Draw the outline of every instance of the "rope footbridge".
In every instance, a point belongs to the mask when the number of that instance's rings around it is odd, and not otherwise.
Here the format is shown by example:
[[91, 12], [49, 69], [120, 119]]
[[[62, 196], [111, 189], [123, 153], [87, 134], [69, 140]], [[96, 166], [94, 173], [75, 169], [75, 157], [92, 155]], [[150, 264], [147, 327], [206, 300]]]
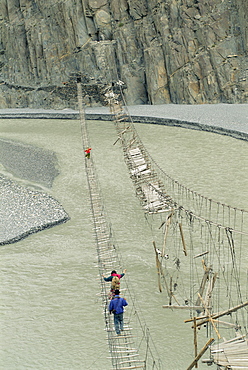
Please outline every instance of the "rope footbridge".
[[[203, 361], [209, 365], [227, 366], [231, 369], [236, 369], [239, 363], [248, 369], [247, 328], [245, 321], [248, 303], [243, 284], [245, 277], [246, 265], [241, 253], [241, 249], [248, 237], [246, 230], [248, 211], [231, 207], [203, 196], [185, 187], [173, 179], [162, 170], [150, 156], [139, 137], [127, 110], [121, 87], [122, 82], [118, 80], [120, 94], [116, 94], [114, 90], [117, 86], [113, 84], [103, 88], [103, 93], [111, 111], [118, 135], [115, 144], [120, 141], [124, 156], [136, 193], [144, 210], [147, 221], [154, 232], [153, 222], [159, 222], [157, 229], [163, 232], [159, 242], [162, 248], [158, 249], [156, 236], [153, 242], [155, 253], [160, 293], [164, 287], [169, 300], [168, 305], [163, 305], [164, 308], [184, 309], [190, 311], [191, 318], [185, 322], [194, 322], [194, 336], [195, 358], [187, 370], [193, 368], [209, 347], [211, 358]], [[161, 362], [152, 354], [156, 351], [148, 330], [139, 318], [135, 303], [128, 285], [128, 278], [124, 278], [125, 292], [128, 302], [128, 309], [124, 316], [124, 330], [121, 336], [115, 335], [113, 319], [108, 310], [109, 301], [106, 285], [101, 276], [112, 269], [122, 269], [118, 250], [113, 241], [111, 231], [107, 222], [97, 180], [92, 157], [84, 159], [89, 188], [97, 250], [102, 300], [109, 347], [113, 369], [161, 369]], [[83, 144], [85, 150], [90, 147], [83, 108], [81, 82], [77, 81], [78, 97]], [[197, 327], [207, 326], [207, 335], [211, 337], [199, 353], [197, 346]], [[221, 325], [234, 329], [237, 338], [244, 338], [243, 342], [232, 340], [228, 341], [220, 335], [219, 329]], [[233, 356], [238, 348], [242, 353], [242, 362], [241, 355]], [[219, 342], [212, 347], [215, 335]], [[225, 322], [218, 319], [225, 315]], [[225, 293], [229, 295], [226, 303]], [[235, 312], [235, 317], [229, 314]], [[225, 354], [220, 356], [220, 350]], [[229, 357], [226, 362], [223, 357]], [[238, 322], [243, 322], [242, 327]]]
[[[123, 370], [134, 369], [160, 369], [160, 360], [155, 358], [153, 354], [153, 344], [149, 332], [143, 323], [141, 323], [126, 277], [122, 279], [122, 287], [121, 292], [125, 290], [125, 295], [128, 302], [128, 308], [124, 316], [124, 329], [120, 335], [116, 335], [114, 328], [113, 317], [108, 310], [109, 301], [108, 292], [109, 294], [108, 286], [101, 277], [112, 269], [122, 269], [121, 262], [119, 258], [117, 248], [113, 242], [111, 232], [104, 208], [98, 183], [93, 159], [91, 155], [85, 158], [85, 166], [88, 184], [94, 228], [97, 251], [101, 290], [101, 295], [106, 329], [110, 355], [112, 362], [113, 369]], [[84, 150], [90, 147], [83, 105], [81, 80], [77, 78], [77, 89], [81, 128], [82, 137]]]

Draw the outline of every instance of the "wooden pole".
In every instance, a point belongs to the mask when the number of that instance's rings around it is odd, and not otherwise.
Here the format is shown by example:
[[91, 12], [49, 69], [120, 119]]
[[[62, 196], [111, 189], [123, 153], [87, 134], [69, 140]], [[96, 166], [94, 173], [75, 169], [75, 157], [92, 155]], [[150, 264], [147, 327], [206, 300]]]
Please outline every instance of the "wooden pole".
[[242, 326], [237, 326], [237, 324], [235, 323], [231, 323], [219, 320], [213, 319], [213, 321], [217, 323], [228, 327], [232, 327], [238, 329], [242, 328], [240, 327]]
[[195, 365], [196, 361], [197, 363], [198, 361], [206, 351], [211, 344], [214, 340], [214, 338], [210, 338], [208, 341], [197, 356], [196, 356], [194, 360], [191, 364], [187, 369], [187, 370], [191, 370]]
[[165, 228], [164, 239], [162, 251], [162, 257], [166, 256], [165, 255], [165, 249], [166, 241], [168, 233], [169, 228], [171, 221], [172, 216], [174, 212], [173, 210], [168, 216], [166, 220], [166, 224]]
[[122, 135], [129, 129], [129, 125], [127, 128], [122, 131], [116, 140], [113, 145], [115, 145], [121, 138], [122, 140]]
[[209, 283], [205, 298], [205, 305], [208, 307], [210, 307], [211, 303], [212, 292], [214, 288], [215, 283], [218, 275], [219, 274], [215, 273], [214, 276], [213, 276], [209, 279]]
[[161, 267], [161, 262], [159, 261], [158, 254], [156, 249], [156, 245], [154, 240], [153, 242], [154, 250], [155, 250], [156, 260], [156, 264], [158, 276], [158, 281], [159, 291], [162, 292], [161, 279], [161, 275], [163, 276], [167, 291], [170, 301], [170, 306], [171, 304], [171, 298], [173, 297], [178, 304], [179, 306], [179, 303], [174, 295], [172, 291], [172, 278], [171, 276], [170, 285], [170, 290], [169, 288], [162, 270]]
[[[202, 296], [205, 288], [206, 283], [209, 277], [209, 272], [210, 268], [207, 268], [204, 273], [201, 283], [199, 290], [200, 295]], [[199, 295], [196, 301], [196, 306], [199, 306], [200, 304], [200, 300], [201, 302]]]
[[[194, 316], [194, 341], [195, 355], [195, 359], [197, 356], [197, 328], [196, 323], [196, 319]], [[195, 365], [195, 368], [198, 368], [198, 363], [196, 361]]]
[[155, 250], [156, 259], [156, 263], [158, 278], [158, 283], [159, 291], [162, 292], [162, 289], [160, 276], [161, 264], [158, 258], [158, 253], [157, 253], [155, 241], [153, 241], [154, 250]]
[[184, 309], [193, 310], [202, 311], [204, 310], [202, 306], [194, 306], [184, 305], [180, 305], [174, 295], [173, 296], [174, 300], [175, 299], [178, 304], [179, 305], [165, 305], [161, 306], [164, 308], [177, 309]]
[[186, 257], [187, 255], [187, 253], [185, 241], [182, 228], [182, 224], [180, 223], [179, 222], [179, 226], [182, 242], [183, 246], [183, 250]]
[[172, 303], [172, 298], [173, 294], [172, 289], [172, 277], [170, 277], [170, 292], [169, 305], [173, 304]]
[[200, 257], [209, 253], [209, 251], [207, 251], [196, 255], [193, 257], [194, 259]]

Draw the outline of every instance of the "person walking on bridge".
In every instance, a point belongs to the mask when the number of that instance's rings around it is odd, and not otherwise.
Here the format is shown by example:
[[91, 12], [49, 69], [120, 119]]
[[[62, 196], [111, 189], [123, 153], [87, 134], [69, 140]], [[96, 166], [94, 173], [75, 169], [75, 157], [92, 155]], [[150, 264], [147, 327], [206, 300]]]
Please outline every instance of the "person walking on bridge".
[[116, 270], [114, 270], [112, 271], [110, 276], [106, 277], [104, 274], [102, 275], [105, 281], [112, 281], [113, 277], [116, 276], [120, 279], [125, 275], [126, 271], [126, 269], [124, 269], [122, 274], [117, 274]]
[[92, 149], [93, 148], [86, 148], [88, 149], [84, 150], [85, 154], [86, 152], [85, 157], [89, 159], [90, 157], [90, 153]]
[[120, 293], [119, 290], [115, 290], [115, 294], [113, 298], [110, 302], [109, 307], [109, 312], [114, 314], [114, 322], [115, 330], [117, 335], [120, 335], [124, 328], [123, 327], [123, 322], [124, 306], [127, 306], [128, 304], [125, 298], [120, 297]]
[[106, 278], [104, 274], [102, 275], [105, 281], [107, 282], [111, 282], [111, 286], [110, 291], [109, 298], [112, 298], [114, 295], [115, 290], [120, 289], [120, 279], [125, 275], [126, 271], [126, 269], [124, 269], [122, 274], [116, 274], [118, 273], [114, 270], [112, 271], [110, 276], [107, 277]]

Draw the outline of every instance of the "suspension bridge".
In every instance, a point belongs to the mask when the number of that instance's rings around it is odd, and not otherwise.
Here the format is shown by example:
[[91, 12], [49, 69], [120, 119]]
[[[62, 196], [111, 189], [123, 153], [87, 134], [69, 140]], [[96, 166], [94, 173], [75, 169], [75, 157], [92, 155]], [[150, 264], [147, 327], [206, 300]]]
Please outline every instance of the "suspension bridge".
[[[157, 242], [153, 241], [155, 253], [160, 293], [164, 288], [170, 301], [163, 308], [175, 308], [188, 309], [193, 316], [193, 310], [201, 314], [198, 319], [207, 314], [207, 322], [211, 323], [219, 340], [221, 337], [212, 318], [213, 302], [212, 292], [217, 279], [222, 272], [213, 269], [212, 251], [217, 251], [219, 265], [223, 267], [226, 263], [220, 250], [226, 247], [228, 256], [232, 261], [233, 267], [231, 273], [237, 283], [232, 283], [232, 296], [230, 303], [241, 301], [231, 313], [247, 307], [248, 303], [244, 301], [241, 287], [237, 282], [240, 277], [240, 267], [237, 267], [234, 250], [237, 244], [242, 244], [242, 239], [247, 237], [246, 229], [248, 214], [245, 210], [230, 207], [203, 196], [187, 188], [170, 177], [155, 163], [144, 146], [136, 131], [131, 117], [125, 105], [120, 82], [115, 85], [120, 88], [120, 94], [116, 94], [113, 88], [113, 84], [104, 87], [103, 92], [117, 130], [117, 138], [114, 144], [121, 143], [126, 164], [137, 195], [149, 223], [150, 214], [159, 218], [160, 222], [158, 229], [162, 231], [161, 251], [157, 247]], [[132, 324], [132, 313], [138, 314], [133, 301], [132, 308], [125, 315], [125, 329], [121, 338], [115, 335], [112, 318], [108, 311], [108, 294], [105, 283], [101, 277], [103, 273], [117, 267], [121, 269], [117, 248], [111, 239], [111, 231], [107, 223], [99, 188], [96, 178], [93, 158], [85, 158], [85, 166], [88, 180], [97, 249], [101, 291], [109, 349], [114, 369], [160, 368], [160, 360], [155, 358], [150, 346], [145, 345], [145, 351], [141, 350], [142, 346], [135, 338], [137, 331]], [[203, 275], [202, 282], [198, 285], [189, 283], [189, 290], [184, 297], [177, 296], [177, 288], [182, 257], [177, 257], [176, 253], [182, 253], [188, 263], [190, 277], [195, 274]], [[87, 130], [82, 98], [80, 79], [77, 83], [78, 97], [83, 144], [85, 150], [90, 146]], [[239, 340], [228, 342], [225, 346], [213, 348], [208, 364], [215, 363], [222, 367], [224, 362], [219, 355], [218, 348], [228, 347], [228, 343], [239, 343]], [[195, 340], [195, 358], [189, 369], [196, 365], [214, 339], [210, 338], [204, 348], [199, 352]], [[233, 355], [228, 358], [230, 369], [235, 369], [238, 362], [247, 367], [246, 355], [248, 352], [245, 348], [242, 361]], [[140, 323], [142, 343], [149, 342], [144, 329]], [[130, 289], [125, 278], [126, 289], [126, 293], [132, 301]], [[172, 273], [167, 262], [171, 262], [176, 273]], [[247, 339], [242, 339], [243, 348], [247, 347]], [[169, 249], [169, 243], [174, 248], [173, 253]], [[245, 338], [240, 332], [237, 338]], [[201, 257], [201, 263], [196, 263]], [[183, 279], [189, 279], [185, 274]], [[226, 309], [226, 315], [231, 311]], [[169, 259], [173, 255], [173, 259]]]

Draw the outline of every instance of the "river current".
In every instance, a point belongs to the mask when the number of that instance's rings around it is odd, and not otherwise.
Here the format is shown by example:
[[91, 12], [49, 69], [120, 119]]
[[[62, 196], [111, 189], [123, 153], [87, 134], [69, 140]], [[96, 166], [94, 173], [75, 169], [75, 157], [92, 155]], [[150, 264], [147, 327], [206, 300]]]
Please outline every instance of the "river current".
[[[87, 183], [85, 174], [80, 125], [76, 120], [6, 120], [0, 120], [1, 138], [13, 140], [54, 151], [58, 161], [59, 174], [55, 179], [51, 188], [36, 184], [40, 188], [58, 200], [70, 217], [70, 221], [31, 235], [21, 241], [0, 247], [1, 314], [0, 319], [0, 370], [7, 370], [89, 370], [107, 370], [111, 369], [101, 304], [96, 252]], [[164, 295], [158, 292], [154, 252], [152, 244], [152, 231], [147, 224], [127, 171], [119, 144], [113, 145], [116, 140], [116, 133], [112, 122], [89, 121], [88, 126], [92, 155], [96, 168], [106, 211], [113, 230], [115, 241], [119, 248], [131, 282], [139, 276], [140, 283], [135, 294], [142, 318], [148, 327], [162, 362], [164, 370], [184, 370], [192, 361], [194, 355], [193, 334], [190, 328], [183, 322], [185, 313], [165, 310], [161, 306], [167, 303]], [[154, 160], [170, 175], [186, 186], [206, 196], [238, 208], [248, 209], [248, 142], [222, 135], [173, 127], [143, 124], [135, 124], [137, 131]], [[199, 369], [206, 369], [207, 365], [199, 364]], [[5, 176], [13, 176], [2, 169]], [[21, 184], [31, 185], [22, 180]]]

